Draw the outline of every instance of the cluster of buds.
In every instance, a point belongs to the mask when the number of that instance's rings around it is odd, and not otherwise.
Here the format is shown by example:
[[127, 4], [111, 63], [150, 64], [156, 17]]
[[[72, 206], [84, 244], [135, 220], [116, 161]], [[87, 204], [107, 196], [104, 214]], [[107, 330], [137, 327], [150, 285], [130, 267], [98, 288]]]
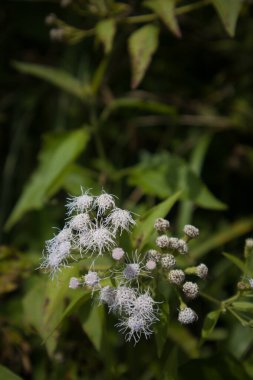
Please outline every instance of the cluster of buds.
[[[157, 281], [151, 281], [154, 277], [159, 280], [159, 276], [164, 277], [170, 286], [175, 289], [179, 299], [179, 310], [178, 321], [184, 324], [188, 324], [197, 320], [197, 314], [185, 304], [196, 298], [199, 293], [198, 284], [186, 279], [186, 275], [197, 276], [203, 279], [207, 276], [208, 270], [204, 263], [194, 267], [182, 269], [177, 266], [177, 256], [184, 256], [188, 254], [188, 242], [199, 235], [198, 228], [188, 225], [184, 227], [184, 237], [178, 238], [169, 236], [170, 224], [167, 220], [160, 218], [155, 221], [154, 227], [158, 234], [156, 241], [156, 248], [142, 253], [136, 251], [128, 253], [118, 243], [123, 231], [129, 232], [135, 224], [132, 214], [128, 211], [118, 208], [115, 203], [115, 196], [103, 192], [96, 196], [82, 190], [82, 195], [75, 197], [69, 197], [67, 203], [67, 216], [64, 228], [55, 235], [52, 239], [47, 241], [41, 267], [48, 270], [53, 277], [63, 266], [70, 266], [74, 262], [92, 257], [93, 261], [89, 270], [79, 277], [71, 277], [68, 288], [75, 289], [82, 287], [90, 289], [91, 295], [97, 299], [98, 305], [106, 305], [109, 313], [115, 314], [118, 318], [117, 328], [124, 334], [127, 341], [133, 340], [136, 344], [143, 335], [147, 338], [153, 333], [152, 327], [154, 323], [159, 321], [159, 306], [160, 300], [155, 300]], [[110, 259], [111, 265], [103, 270], [96, 271], [96, 259], [106, 254]]]
[[186, 279], [186, 275], [198, 277], [201, 279], [205, 279], [208, 274], [208, 269], [206, 265], [202, 263], [197, 266], [182, 269], [177, 266], [177, 257], [188, 255], [189, 249], [188, 242], [199, 236], [199, 229], [192, 225], [185, 225], [183, 229], [183, 235], [181, 238], [175, 237], [169, 235], [170, 229], [170, 224], [166, 219], [158, 218], [153, 226], [158, 234], [156, 241], [157, 250], [153, 249], [147, 252], [149, 266], [151, 259], [155, 266], [160, 266], [162, 273], [167, 279], [171, 286], [175, 288], [178, 295], [180, 305], [178, 317], [179, 322], [183, 324], [189, 324], [195, 322], [198, 318], [196, 312], [185, 304], [197, 298], [199, 294], [199, 288], [197, 283]]

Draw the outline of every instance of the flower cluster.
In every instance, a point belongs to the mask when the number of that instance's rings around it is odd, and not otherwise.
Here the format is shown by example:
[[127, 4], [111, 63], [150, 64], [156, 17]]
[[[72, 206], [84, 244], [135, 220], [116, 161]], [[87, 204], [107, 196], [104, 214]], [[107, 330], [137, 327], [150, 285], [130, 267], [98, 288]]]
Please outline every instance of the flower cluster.
[[[158, 234], [155, 247], [145, 252], [126, 252], [119, 243], [123, 231], [129, 232], [135, 223], [131, 213], [116, 206], [115, 196], [103, 192], [97, 196], [93, 196], [87, 190], [79, 196], [69, 198], [67, 204], [67, 218], [64, 228], [50, 240], [46, 242], [44, 256], [41, 267], [49, 270], [52, 276], [64, 266], [70, 266], [72, 262], [82, 260], [88, 257], [93, 257], [93, 262], [88, 272], [78, 277], [71, 277], [68, 288], [74, 289], [85, 287], [91, 291], [91, 295], [96, 298], [98, 305], [106, 305], [108, 312], [114, 314], [118, 319], [116, 326], [125, 336], [127, 341], [133, 340], [136, 344], [142, 336], [149, 337], [153, 331], [153, 324], [159, 321], [161, 297], [159, 296], [158, 283], [162, 278], [174, 289], [179, 301], [179, 308], [178, 321], [183, 324], [188, 324], [198, 320], [197, 314], [187, 304], [199, 295], [199, 286], [186, 276], [195, 276], [203, 279], [207, 278], [208, 270], [205, 264], [182, 269], [177, 265], [177, 256], [184, 257], [189, 254], [189, 241], [199, 235], [198, 228], [187, 224], [183, 230], [184, 234], [181, 238], [170, 236], [170, 222], [162, 218], [155, 219], [154, 228]], [[110, 257], [111, 264], [103, 270], [97, 270], [96, 260], [104, 254]]]

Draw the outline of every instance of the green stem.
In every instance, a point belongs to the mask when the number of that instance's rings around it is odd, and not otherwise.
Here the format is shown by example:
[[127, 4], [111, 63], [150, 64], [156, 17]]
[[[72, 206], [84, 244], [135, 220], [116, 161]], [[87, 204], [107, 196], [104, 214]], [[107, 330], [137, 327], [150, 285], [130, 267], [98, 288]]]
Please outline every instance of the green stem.
[[[202, 0], [192, 4], [186, 5], [175, 9], [175, 14], [178, 15], [190, 12], [203, 7], [210, 4], [212, 0]], [[158, 17], [158, 15], [153, 13], [149, 14], [143, 15], [129, 17], [124, 21], [128, 24], [130, 24], [143, 23], [155, 21]]]
[[228, 307], [227, 309], [240, 323], [244, 326], [248, 325], [248, 322], [247, 322], [238, 315], [232, 308]]
[[216, 304], [221, 305], [221, 301], [220, 301], [209, 295], [203, 292], [200, 292], [200, 296]]

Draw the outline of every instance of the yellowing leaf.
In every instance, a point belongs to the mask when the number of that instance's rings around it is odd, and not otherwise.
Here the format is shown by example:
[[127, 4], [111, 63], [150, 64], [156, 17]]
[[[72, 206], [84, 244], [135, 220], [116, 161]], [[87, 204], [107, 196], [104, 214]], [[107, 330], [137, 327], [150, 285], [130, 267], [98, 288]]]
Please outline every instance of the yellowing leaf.
[[181, 37], [181, 32], [177, 22], [177, 20], [175, 16], [175, 8], [176, 0], [150, 0], [145, 2], [145, 5], [156, 13], [158, 16], [164, 23], [177, 37]]
[[151, 61], [152, 57], [158, 46], [158, 37], [159, 29], [155, 25], [149, 24], [140, 28], [133, 33], [129, 38], [128, 43], [128, 47], [130, 55], [132, 70], [132, 83], [131, 81], [132, 88], [136, 88], [142, 80]]
[[222, 22], [228, 34], [232, 37], [234, 36], [235, 32], [236, 23], [239, 15], [242, 4], [242, 0], [212, 0], [212, 2], [217, 11]]
[[115, 36], [116, 28], [116, 24], [114, 19], [106, 19], [97, 23], [96, 28], [96, 35], [98, 39], [104, 46], [105, 53], [107, 54], [111, 51], [114, 37]]

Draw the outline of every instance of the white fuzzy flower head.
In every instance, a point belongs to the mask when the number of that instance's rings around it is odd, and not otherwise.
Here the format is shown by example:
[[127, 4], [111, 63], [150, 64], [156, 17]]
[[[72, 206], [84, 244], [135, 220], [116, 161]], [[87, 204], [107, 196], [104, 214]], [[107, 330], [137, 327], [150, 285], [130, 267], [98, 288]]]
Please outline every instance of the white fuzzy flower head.
[[100, 195], [96, 197], [95, 202], [95, 206], [97, 207], [98, 211], [98, 215], [101, 215], [110, 210], [114, 208], [115, 208], [115, 204], [114, 197], [111, 195], [104, 192]]
[[169, 244], [169, 237], [166, 235], [163, 235], [159, 236], [156, 240], [156, 245], [160, 248], [165, 249], [163, 248], [168, 248]]
[[185, 279], [185, 275], [183, 271], [179, 269], [174, 269], [176, 270], [171, 270], [168, 275], [168, 279], [170, 283], [177, 285], [181, 285], [184, 281]]
[[178, 315], [178, 321], [182, 324], [190, 324], [196, 321], [197, 321], [198, 317], [196, 313], [190, 308], [188, 307], [186, 307], [180, 311]]
[[156, 302], [154, 300], [150, 295], [149, 292], [145, 292], [145, 293], [138, 296], [133, 303], [132, 315], [136, 315], [140, 316], [143, 318], [152, 322], [158, 318], [156, 316], [157, 310], [155, 310], [155, 306]]
[[158, 218], [155, 222], [154, 227], [155, 228], [157, 232], [162, 233], [163, 233], [167, 232], [170, 228], [170, 224], [168, 220], [162, 218]]
[[69, 288], [73, 289], [77, 289], [80, 285], [80, 282], [78, 278], [74, 277], [73, 276], [70, 280], [69, 284]]
[[135, 222], [132, 217], [130, 212], [126, 210], [123, 210], [119, 208], [115, 208], [106, 219], [106, 224], [111, 226], [113, 230], [114, 233], [118, 231], [123, 232], [123, 230], [129, 231], [130, 227], [135, 224]]
[[71, 248], [71, 243], [67, 241], [64, 241], [59, 244], [52, 245], [48, 247], [47, 246], [48, 254], [44, 259], [43, 263], [41, 264], [41, 268], [46, 268], [50, 270], [52, 276], [56, 273], [59, 268], [67, 263], [67, 258], [69, 257]]
[[128, 281], [135, 280], [139, 276], [141, 269], [140, 265], [137, 263], [129, 263], [131, 264], [126, 264], [126, 265], [122, 273], [123, 274], [123, 278], [127, 280]]
[[51, 250], [55, 250], [58, 245], [66, 241], [71, 241], [72, 237], [72, 232], [70, 228], [63, 228], [60, 232], [51, 239], [47, 241], [46, 242], [46, 249], [49, 253]]
[[196, 273], [199, 278], [204, 279], [207, 277], [208, 273], [208, 267], [204, 264], [203, 263], [199, 264], [196, 268]]
[[159, 262], [161, 257], [161, 253], [160, 253], [157, 251], [153, 249], [149, 249], [151, 250], [148, 250], [146, 254], [148, 258], [149, 259], [155, 261], [157, 263]]
[[156, 267], [157, 266], [156, 261], [152, 260], [148, 260], [145, 265], [146, 269], [149, 270], [154, 270]]
[[88, 213], [85, 212], [74, 216], [69, 222], [69, 227], [76, 231], [80, 232], [84, 231], [88, 229], [91, 223], [90, 217]]
[[93, 197], [86, 192], [86, 193], [76, 197], [73, 197], [69, 198], [66, 206], [68, 210], [68, 214], [70, 214], [74, 212], [82, 213], [90, 210], [93, 204]]
[[183, 230], [186, 236], [192, 239], [195, 238], [197, 238], [199, 235], [199, 229], [192, 225], [185, 225]]
[[89, 286], [90, 287], [94, 287], [98, 285], [100, 280], [99, 276], [98, 276], [97, 272], [93, 271], [89, 271], [84, 277], [84, 281], [85, 285]]
[[119, 313], [124, 312], [128, 313], [132, 310], [133, 304], [136, 298], [136, 293], [134, 289], [129, 287], [123, 286], [118, 286], [120, 287], [116, 288], [115, 295], [114, 303], [112, 304], [110, 309], [114, 311], [118, 311]]
[[176, 261], [175, 257], [171, 254], [164, 254], [166, 255], [162, 255], [161, 259], [161, 263], [162, 267], [166, 269], [170, 269], [175, 266], [176, 262]]
[[152, 333], [152, 332], [150, 328], [150, 322], [144, 318], [138, 315], [131, 315], [130, 317], [126, 318], [124, 318], [121, 322], [116, 325], [119, 329], [119, 330], [125, 334], [125, 338], [127, 342], [131, 340], [132, 339], [134, 340], [135, 344], [140, 340], [142, 333], [147, 339]]
[[188, 299], [194, 299], [198, 297], [199, 293], [199, 289], [197, 284], [189, 281], [187, 282], [185, 282], [182, 288], [183, 292]]
[[114, 248], [112, 252], [112, 258], [117, 261], [121, 260], [124, 257], [125, 253], [123, 249], [119, 247], [115, 248]]
[[97, 227], [89, 231], [89, 232], [86, 237], [86, 250], [92, 252], [92, 254], [96, 253], [101, 256], [104, 252], [109, 250], [115, 245], [114, 236], [111, 231], [107, 228], [103, 226], [97, 226]]
[[109, 308], [110, 307], [114, 304], [115, 300], [115, 289], [107, 285], [107, 286], [101, 288], [99, 292], [99, 302], [105, 304], [107, 304]]

